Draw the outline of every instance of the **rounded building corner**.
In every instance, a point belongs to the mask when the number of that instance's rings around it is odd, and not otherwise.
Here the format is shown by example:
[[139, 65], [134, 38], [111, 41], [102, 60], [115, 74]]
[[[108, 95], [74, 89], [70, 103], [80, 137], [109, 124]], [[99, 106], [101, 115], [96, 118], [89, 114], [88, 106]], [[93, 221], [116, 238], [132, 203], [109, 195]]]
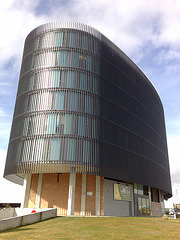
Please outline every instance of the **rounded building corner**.
[[[26, 38], [18, 89], [7, 157], [7, 166], [6, 170], [16, 175], [17, 177], [4, 176], [9, 180], [18, 183], [22, 182], [19, 176], [24, 174], [29, 183], [27, 192], [35, 188], [38, 196], [43, 196], [41, 202], [34, 203], [32, 199], [26, 202], [26, 206], [37, 207], [45, 207], [48, 200], [53, 207], [57, 201], [59, 214], [96, 215], [111, 214], [107, 211], [107, 202], [111, 200], [112, 208], [112, 214], [127, 215], [144, 215], [155, 214], [155, 208], [163, 209], [163, 199], [171, 196], [171, 185], [163, 106], [157, 93], [145, 75], [139, 69], [121, 50], [95, 29], [81, 23], [64, 23], [56, 22], [42, 25], [33, 30]], [[72, 195], [68, 182], [75, 188], [75, 181], [78, 185], [79, 192], [73, 192], [80, 200], [81, 204], [73, 205], [74, 197], [68, 200], [69, 204], [66, 210], [63, 203], [59, 200], [52, 202], [47, 193], [47, 182], [61, 194], [61, 183], [64, 182], [66, 197]], [[27, 193], [26, 200], [32, 197], [31, 193]], [[90, 201], [94, 204], [91, 212]], [[112, 197], [115, 189], [117, 196]], [[122, 206], [126, 206], [126, 211], [122, 210]]]

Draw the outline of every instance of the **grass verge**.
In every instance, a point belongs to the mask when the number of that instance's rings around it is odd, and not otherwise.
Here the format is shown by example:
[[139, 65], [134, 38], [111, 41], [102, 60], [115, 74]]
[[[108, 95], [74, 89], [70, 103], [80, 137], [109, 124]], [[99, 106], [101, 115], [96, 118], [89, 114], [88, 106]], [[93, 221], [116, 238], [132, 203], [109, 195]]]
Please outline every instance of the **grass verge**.
[[3, 232], [0, 233], [0, 239], [11, 239], [15, 240], [22, 239], [20, 240], [29, 239], [46, 239], [71, 240], [75, 239], [86, 240], [97, 240], [101, 239], [106, 240], [111, 240], [130, 239], [137, 240], [154, 239], [172, 239], [180, 239], [180, 219], [173, 219], [163, 220], [162, 218], [140, 217], [59, 217], [52, 219], [48, 220], [31, 225], [25, 226]]

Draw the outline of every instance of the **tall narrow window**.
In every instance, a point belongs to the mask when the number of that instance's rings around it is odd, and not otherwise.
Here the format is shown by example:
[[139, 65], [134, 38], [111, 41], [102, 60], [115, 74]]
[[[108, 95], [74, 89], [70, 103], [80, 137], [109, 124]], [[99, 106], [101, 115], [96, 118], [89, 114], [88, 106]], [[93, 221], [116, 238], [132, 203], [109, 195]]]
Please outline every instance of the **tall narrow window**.
[[67, 55], [67, 51], [60, 51], [59, 58], [59, 66], [62, 67], [66, 67]]
[[159, 197], [159, 190], [154, 188], [151, 188], [151, 198], [153, 202], [160, 202]]
[[143, 185], [139, 184], [138, 185], [138, 193], [139, 195], [143, 195]]
[[60, 75], [60, 70], [55, 70], [57, 71], [52, 71], [51, 79], [52, 77], [51, 81], [52, 81], [51, 87], [54, 87], [52, 88], [56, 87], [55, 88], [58, 87], [59, 87]]
[[148, 190], [148, 186], [143, 186], [143, 194], [147, 196], [149, 195]]
[[65, 118], [64, 114], [57, 114], [56, 119], [56, 133], [60, 134], [64, 134], [64, 128]]
[[72, 114], [65, 114], [65, 118], [64, 129], [64, 134], [72, 134], [72, 130], [71, 132], [72, 126]]
[[92, 71], [92, 57], [87, 55], [87, 62], [85, 68], [87, 70]]
[[58, 91], [56, 95], [56, 110], [63, 110], [64, 102], [64, 92], [60, 91]]
[[77, 104], [78, 94], [75, 92], [71, 92], [71, 97], [70, 110], [75, 111], [77, 111]]
[[72, 63], [72, 67], [77, 68], [79, 68], [79, 65], [80, 57], [78, 52], [73, 51]]
[[60, 156], [61, 142], [61, 138], [53, 138], [51, 144], [51, 155], [50, 159], [53, 160], [59, 161], [60, 160]]
[[82, 36], [82, 47], [84, 50], [88, 50], [89, 49], [89, 45], [88, 44], [89, 40], [87, 36]]
[[138, 198], [138, 211], [139, 215], [142, 215], [142, 198]]
[[48, 121], [47, 128], [47, 134], [54, 134], [55, 130], [56, 119], [56, 115], [54, 114], [50, 114], [46, 116], [48, 116], [47, 123]]
[[77, 33], [71, 32], [70, 35], [70, 47], [75, 47], [73, 48], [77, 47]]
[[39, 43], [40, 43], [39, 39], [40, 41], [40, 37], [39, 36], [35, 38], [34, 41], [34, 50], [35, 50], [39, 49], [40, 45]]
[[75, 73], [74, 71], [70, 71], [70, 69], [67, 73], [67, 87], [70, 88], [74, 88], [75, 83], [75, 79], [74, 81], [75, 77], [74, 79]]
[[86, 63], [87, 57], [85, 55], [81, 54], [79, 54], [79, 68], [84, 69], [86, 69]]
[[55, 46], [62, 47], [63, 37], [63, 32], [56, 32], [55, 35]]
[[29, 86], [29, 90], [33, 90], [34, 88], [34, 84], [35, 74], [34, 74], [30, 76]]
[[55, 66], [58, 66], [59, 64], [59, 52], [55, 52]]

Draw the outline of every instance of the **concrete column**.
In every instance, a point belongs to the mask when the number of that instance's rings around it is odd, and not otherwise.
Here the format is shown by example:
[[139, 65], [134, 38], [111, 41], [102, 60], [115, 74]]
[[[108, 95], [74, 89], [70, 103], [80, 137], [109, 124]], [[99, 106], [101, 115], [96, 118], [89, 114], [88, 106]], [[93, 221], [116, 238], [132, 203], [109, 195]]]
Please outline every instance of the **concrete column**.
[[149, 185], [148, 189], [149, 195], [150, 209], [150, 216], [152, 216], [152, 207], [151, 194], [151, 187]]
[[159, 197], [161, 209], [161, 215], [162, 217], [165, 213], [165, 209], [164, 198], [163, 191], [162, 193], [159, 189]]
[[131, 190], [131, 202], [130, 202], [132, 209], [132, 216], [136, 215], [135, 214], [134, 207], [135, 209], [134, 204], [134, 190], [133, 185], [129, 185]]
[[28, 204], [30, 191], [31, 181], [31, 176], [33, 176], [29, 173], [27, 174], [25, 174], [24, 183], [23, 185], [24, 189], [24, 196], [21, 203], [21, 208], [28, 208]]
[[43, 174], [41, 174], [43, 173], [39, 174], [38, 184], [37, 188], [36, 199], [36, 204], [35, 208], [40, 208], [40, 204], [41, 194], [42, 186]]
[[67, 215], [73, 215], [74, 213], [74, 208], [75, 192], [76, 177], [76, 173], [72, 168], [70, 172], [69, 183], [69, 188], [68, 203], [68, 208]]
[[86, 210], [86, 174], [82, 174], [82, 186], [81, 201], [81, 216], [85, 216]]
[[100, 176], [96, 176], [96, 211], [95, 209], [96, 213], [95, 211], [96, 216], [100, 216], [100, 180], [101, 182]]

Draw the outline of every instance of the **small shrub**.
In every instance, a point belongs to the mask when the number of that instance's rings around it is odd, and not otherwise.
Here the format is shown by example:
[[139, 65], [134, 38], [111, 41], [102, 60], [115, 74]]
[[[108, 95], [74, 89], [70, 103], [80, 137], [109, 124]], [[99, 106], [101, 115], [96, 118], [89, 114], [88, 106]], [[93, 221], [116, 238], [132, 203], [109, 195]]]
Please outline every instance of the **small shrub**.
[[8, 202], [5, 208], [11, 208], [10, 204]]
[[168, 220], [168, 216], [165, 214], [164, 213], [163, 218], [164, 220]]

